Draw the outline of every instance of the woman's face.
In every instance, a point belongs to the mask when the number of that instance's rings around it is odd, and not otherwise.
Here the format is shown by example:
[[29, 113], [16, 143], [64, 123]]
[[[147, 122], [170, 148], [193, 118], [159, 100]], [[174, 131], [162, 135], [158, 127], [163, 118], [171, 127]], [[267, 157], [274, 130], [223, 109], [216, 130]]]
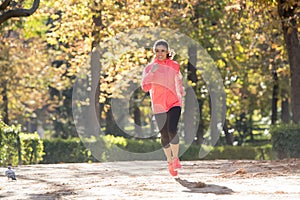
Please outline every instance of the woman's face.
[[155, 54], [157, 59], [161, 61], [165, 60], [167, 57], [168, 51], [166, 47], [162, 45], [157, 45], [155, 49]]

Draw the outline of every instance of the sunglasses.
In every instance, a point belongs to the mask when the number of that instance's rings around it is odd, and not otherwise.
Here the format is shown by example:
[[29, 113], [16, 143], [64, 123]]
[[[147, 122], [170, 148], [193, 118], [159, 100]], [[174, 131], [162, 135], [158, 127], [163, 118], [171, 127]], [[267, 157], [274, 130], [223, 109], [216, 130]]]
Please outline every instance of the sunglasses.
[[168, 51], [163, 49], [161, 49], [163, 50], [155, 49], [155, 52], [158, 53], [164, 53]]

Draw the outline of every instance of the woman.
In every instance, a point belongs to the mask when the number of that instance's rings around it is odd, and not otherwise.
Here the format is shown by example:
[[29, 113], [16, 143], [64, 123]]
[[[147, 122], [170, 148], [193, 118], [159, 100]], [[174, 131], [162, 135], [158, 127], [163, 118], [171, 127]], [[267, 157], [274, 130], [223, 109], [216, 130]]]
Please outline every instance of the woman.
[[177, 134], [177, 128], [181, 112], [183, 91], [182, 81], [182, 77], [179, 64], [172, 60], [172, 56], [167, 41], [163, 40], [159, 40], [154, 43], [153, 49], [155, 56], [153, 61], [146, 66], [143, 72], [141, 85], [143, 90], [150, 93], [152, 109], [159, 129], [161, 134], [161, 143], [167, 159], [169, 171], [172, 176], [177, 176], [177, 169], [181, 168], [180, 162], [178, 157], [179, 149], [179, 137]]

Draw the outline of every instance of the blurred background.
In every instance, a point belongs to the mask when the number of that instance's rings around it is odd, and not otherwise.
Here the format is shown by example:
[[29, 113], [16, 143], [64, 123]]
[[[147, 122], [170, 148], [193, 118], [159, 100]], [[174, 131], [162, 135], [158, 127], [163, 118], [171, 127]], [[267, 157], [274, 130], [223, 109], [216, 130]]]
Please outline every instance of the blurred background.
[[[187, 47], [186, 57], [177, 54], [174, 59], [180, 63], [181, 71], [185, 78], [185, 88], [194, 90], [198, 107], [197, 112], [192, 118], [184, 111], [179, 126], [182, 146], [192, 143], [182, 155], [182, 160], [200, 159], [198, 153], [201, 148], [209, 149], [210, 153], [202, 159], [271, 159], [300, 157], [300, 68], [300, 46], [299, 42], [300, 4], [297, 0], [264, 0], [260, 1], [246, 0], [175, 0], [171, 1], [151, 0], [132, 1], [128, 0], [89, 0], [85, 1], [73, 0], [50, 0], [46, 1], [30, 0], [0, 0], [0, 159], [0, 165], [19, 164], [73, 162], [90, 162], [105, 161], [128, 159], [118, 155], [119, 148], [134, 152], [150, 152], [160, 148], [159, 134], [154, 134], [149, 138], [142, 137], [157, 132], [152, 116], [149, 95], [137, 88], [130, 98], [130, 121], [140, 126], [132, 126], [114, 118], [111, 108], [111, 98], [124, 98], [118, 91], [125, 90], [133, 84], [139, 84], [142, 70], [153, 57], [152, 48], [153, 42], [144, 34], [145, 44], [143, 49], [129, 42], [128, 49], [117, 48], [107, 50], [110, 46], [106, 44], [122, 33], [126, 34], [135, 29], [142, 28], [154, 29], [165, 28], [184, 34], [202, 46], [212, 59], [222, 77], [226, 99], [224, 111], [225, 120], [222, 127], [209, 129], [211, 118], [212, 104], [210, 96], [212, 92], [207, 86], [198, 67], [194, 64], [199, 50], [193, 45]], [[91, 118], [91, 124], [99, 122], [102, 133], [98, 139], [90, 138], [89, 145], [102, 145], [102, 150], [96, 160], [88, 148], [80, 139], [75, 126], [72, 111], [72, 90], [75, 82], [83, 71], [85, 75], [79, 79], [88, 82], [82, 92], [89, 93], [95, 89], [96, 94], [91, 94], [89, 98], [96, 98], [94, 106], [87, 97], [81, 107], [96, 109], [96, 118]], [[90, 54], [98, 45], [110, 53], [99, 60], [99, 68], [91, 68], [89, 62]], [[214, 147], [207, 145], [214, 131], [220, 131], [220, 138]], [[196, 134], [191, 136], [188, 126], [197, 125]], [[192, 97], [186, 94], [185, 101]]]

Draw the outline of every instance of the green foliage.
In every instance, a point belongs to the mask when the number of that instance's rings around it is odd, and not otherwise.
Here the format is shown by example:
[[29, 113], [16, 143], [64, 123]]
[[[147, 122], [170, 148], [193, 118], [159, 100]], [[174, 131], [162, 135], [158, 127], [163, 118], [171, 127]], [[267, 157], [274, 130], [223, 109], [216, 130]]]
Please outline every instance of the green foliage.
[[25, 38], [42, 37], [46, 38], [45, 37], [45, 33], [46, 33], [48, 29], [46, 25], [47, 19], [45, 16], [39, 15], [34, 15], [29, 17], [23, 20], [25, 21], [24, 25], [24, 34]]
[[20, 127], [14, 126], [9, 126], [0, 120], [0, 166], [2, 166], [10, 164], [14, 165], [18, 164], [18, 161], [17, 138], [20, 131]]
[[[125, 160], [123, 161], [130, 160], [157, 160], [164, 159], [164, 156], [163, 151], [159, 154], [155, 154], [147, 155], [146, 157], [145, 153], [151, 153], [160, 150], [162, 150], [160, 142], [158, 141], [149, 140], [141, 139], [128, 139], [122, 138], [127, 142], [119, 143], [112, 143], [110, 144], [111, 148], [107, 149], [105, 153], [106, 157], [105, 161], [120, 161]], [[108, 136], [103, 136], [106, 137]], [[109, 136], [112, 137], [114, 136]]]
[[[96, 153], [98, 161], [114, 161], [131, 160], [135, 160], [138, 158], [133, 154], [128, 154], [124, 155], [124, 151], [136, 153], [140, 153], [151, 152], [160, 149], [161, 146], [159, 142], [150, 140], [142, 140], [126, 139], [122, 137], [117, 137], [111, 135], [101, 136], [98, 140], [92, 139], [88, 141], [85, 141], [86, 147], [83, 143], [79, 138], [61, 139], [44, 139], [44, 146], [45, 154], [41, 163], [65, 163], [88, 162], [93, 162], [97, 160], [91, 155]], [[98, 152], [91, 152], [90, 149], [96, 149]], [[140, 159], [149, 159], [141, 157]]]
[[0, 166], [10, 165], [27, 164], [35, 164], [42, 160], [43, 150], [43, 144], [39, 137], [37, 133], [31, 134], [21, 133], [21, 127], [12, 125], [10, 127], [1, 121], [0, 122]]
[[36, 164], [42, 160], [42, 156], [44, 155], [44, 148], [43, 143], [38, 134], [36, 133], [30, 134], [24, 133], [20, 133], [21, 150], [22, 160], [22, 164]]
[[[272, 149], [270, 145], [266, 145], [261, 147], [243, 146], [223, 146], [213, 147], [213, 148], [208, 154], [208, 155], [201, 159], [207, 160], [224, 159], [236, 160], [238, 159], [259, 160], [265, 159], [266, 160], [274, 159], [275, 158], [272, 152]], [[189, 148], [181, 157], [182, 160], [198, 160], [199, 158], [199, 152], [202, 147], [197, 145], [193, 145], [189, 147]]]
[[116, 137], [112, 135], [107, 135], [101, 138], [105, 139], [104, 140], [107, 146], [107, 148], [110, 148], [112, 144], [116, 145], [120, 147], [126, 147], [128, 143], [127, 144], [127, 140], [123, 137], [116, 136]]
[[111, 135], [107, 135], [103, 137], [102, 137], [106, 143], [108, 148], [109, 148], [113, 145], [115, 145], [127, 151], [131, 152], [140, 153], [144, 153], [153, 151], [158, 149], [161, 148], [161, 144], [157, 141], [150, 140], [136, 139], [127, 139], [123, 137], [115, 136]]
[[[111, 135], [100, 136], [100, 141], [92, 140], [85, 142], [89, 147], [94, 148], [101, 146], [101, 148], [97, 148], [97, 152], [92, 152], [98, 154], [97, 157], [98, 161], [112, 161], [145, 160], [154, 160], [152, 159], [160, 160], [165, 159], [164, 155], [162, 151], [153, 157], [147, 157], [144, 153], [155, 152], [153, 151], [161, 150], [161, 145], [159, 141], [147, 140], [128, 139], [121, 137], [115, 137]], [[191, 145], [181, 157], [182, 160], [199, 160], [199, 152], [200, 148], [210, 148], [211, 150], [207, 156], [201, 159], [209, 160], [216, 159], [274, 159], [274, 155], [272, 153], [272, 148], [269, 144], [261, 147], [245, 146], [238, 146], [202, 147], [198, 145]], [[81, 162], [89, 162], [96, 161], [96, 159], [92, 157], [91, 151], [86, 148], [79, 138], [74, 138], [65, 140], [59, 139], [44, 140], [45, 152], [42, 163]], [[132, 154], [128, 153], [128, 154], [123, 151], [132, 152]], [[181, 145], [181, 149], [184, 148], [185, 147]]]
[[161, 145], [160, 142], [151, 140], [128, 140], [128, 147], [127, 145], [126, 150], [130, 152], [134, 152], [143, 153], [157, 151], [155, 150], [161, 149]]
[[92, 159], [90, 151], [86, 149], [82, 142], [79, 138], [63, 139], [58, 138], [54, 139], [47, 139], [43, 140], [45, 154], [43, 157], [43, 161], [40, 163], [67, 163], [86, 162], [91, 161]]
[[282, 159], [285, 158], [300, 158], [300, 124], [283, 124], [271, 127], [270, 132], [272, 136], [272, 143], [274, 151], [277, 153], [278, 158]]
[[[8, 104], [10, 120], [23, 124], [34, 123], [31, 117], [36, 117], [36, 121], [40, 121], [44, 127], [54, 128], [58, 137], [73, 137], [74, 127], [71, 110], [71, 99], [73, 80], [84, 67], [93, 45], [97, 43], [105, 44], [121, 33], [127, 33], [131, 30], [142, 27], [157, 28], [165, 27], [182, 32], [201, 44], [213, 58], [223, 77], [226, 95], [227, 119], [228, 129], [232, 130], [241, 140], [248, 136], [254, 123], [270, 117], [273, 81], [271, 71], [277, 70], [281, 88], [289, 92], [289, 72], [282, 34], [280, 20], [277, 15], [277, 7], [274, 0], [254, 1], [234, 1], [228, 0], [206, 1], [125, 1], [86, 1], [77, 1], [52, 0], [41, 2], [40, 7], [32, 16], [18, 20], [10, 20], [0, 29], [1, 35], [1, 44], [6, 48], [0, 49], [1, 64], [0, 84], [6, 84], [6, 89], [0, 87], [2, 94], [7, 93], [8, 100], [3, 102], [5, 98], [0, 98], [0, 104]], [[141, 49], [126, 38], [125, 48], [113, 48], [113, 55], [102, 60], [101, 79], [101, 102], [120, 91], [126, 90], [132, 83], [139, 81], [142, 68], [152, 57], [148, 42], [150, 38], [142, 32], [145, 42], [145, 49]], [[210, 118], [209, 94], [199, 70], [197, 74], [198, 78], [195, 91], [198, 99], [203, 103], [201, 125], [203, 130], [208, 129]], [[111, 124], [106, 113], [109, 105], [105, 103], [99, 112], [107, 122], [102, 124]], [[148, 115], [149, 102], [145, 102], [139, 107], [142, 111], [141, 115]], [[182, 68], [186, 69], [187, 60], [183, 59], [183, 53], [177, 52]], [[290, 0], [283, 4], [286, 9], [295, 4], [296, 0]], [[289, 98], [288, 92], [280, 91], [282, 98]], [[30, 7], [32, 1], [25, 1], [25, 8]], [[1, 106], [1, 111], [6, 112], [4, 106]], [[173, 49], [177, 42], [170, 44]], [[63, 65], [52, 65], [59, 62]], [[86, 75], [91, 76], [88, 71]]]

